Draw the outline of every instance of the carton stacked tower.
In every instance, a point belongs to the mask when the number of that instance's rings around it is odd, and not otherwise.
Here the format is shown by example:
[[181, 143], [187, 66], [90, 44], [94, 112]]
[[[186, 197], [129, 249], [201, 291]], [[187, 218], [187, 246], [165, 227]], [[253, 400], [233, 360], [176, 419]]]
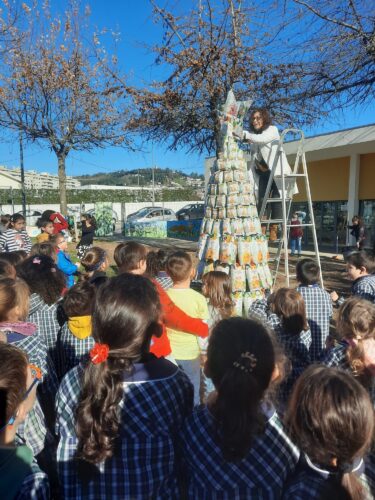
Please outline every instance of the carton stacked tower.
[[233, 137], [232, 132], [237, 125], [242, 126], [243, 119], [250, 106], [250, 101], [237, 102], [231, 90], [220, 113], [221, 123], [221, 147], [212, 168], [206, 196], [205, 216], [202, 222], [198, 251], [200, 275], [216, 269], [224, 271], [231, 275], [232, 292], [237, 315], [247, 314], [251, 302], [264, 296], [264, 291], [272, 287], [272, 278], [268, 265], [268, 246], [266, 237], [262, 233], [256, 205], [252, 172], [248, 170], [244, 154]]

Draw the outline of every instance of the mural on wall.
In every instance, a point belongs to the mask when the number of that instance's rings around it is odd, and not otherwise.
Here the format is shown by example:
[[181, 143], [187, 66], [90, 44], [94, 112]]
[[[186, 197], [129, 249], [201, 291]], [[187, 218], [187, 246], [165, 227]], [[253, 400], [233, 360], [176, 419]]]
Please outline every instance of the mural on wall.
[[134, 237], [153, 238], [167, 238], [167, 221], [151, 221], [149, 222], [141, 222], [137, 223], [135, 222], [125, 223], [124, 229], [126, 236]]
[[200, 219], [193, 219], [195, 220], [181, 221], [168, 221], [167, 228], [167, 236], [171, 238], [178, 238], [193, 241], [199, 241], [200, 231], [202, 220]]
[[96, 202], [95, 205], [95, 210], [96, 228], [95, 235], [98, 237], [109, 236], [113, 235], [114, 230], [113, 225], [113, 214], [112, 203], [108, 202]]

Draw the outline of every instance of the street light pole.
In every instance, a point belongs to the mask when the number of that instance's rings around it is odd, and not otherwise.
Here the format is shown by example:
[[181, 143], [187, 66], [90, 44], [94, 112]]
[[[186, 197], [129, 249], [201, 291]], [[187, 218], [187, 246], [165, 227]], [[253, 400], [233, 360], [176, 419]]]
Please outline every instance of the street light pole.
[[21, 130], [19, 134], [20, 156], [20, 165], [21, 183], [22, 205], [23, 216], [26, 218], [26, 203], [25, 182], [24, 161], [23, 149], [23, 145], [22, 132]]

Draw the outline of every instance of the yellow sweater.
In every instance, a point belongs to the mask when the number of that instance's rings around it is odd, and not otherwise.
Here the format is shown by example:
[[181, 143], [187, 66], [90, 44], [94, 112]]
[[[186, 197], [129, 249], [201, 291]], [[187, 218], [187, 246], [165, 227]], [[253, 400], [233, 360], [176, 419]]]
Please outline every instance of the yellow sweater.
[[[167, 292], [172, 301], [182, 310], [191, 317], [206, 320], [209, 318], [207, 303], [205, 298], [198, 292], [189, 288], [184, 289], [170, 288]], [[167, 333], [171, 344], [172, 354], [176, 360], [190, 360], [195, 359], [199, 356], [200, 352], [198, 341], [198, 337], [188, 333], [167, 328]]]

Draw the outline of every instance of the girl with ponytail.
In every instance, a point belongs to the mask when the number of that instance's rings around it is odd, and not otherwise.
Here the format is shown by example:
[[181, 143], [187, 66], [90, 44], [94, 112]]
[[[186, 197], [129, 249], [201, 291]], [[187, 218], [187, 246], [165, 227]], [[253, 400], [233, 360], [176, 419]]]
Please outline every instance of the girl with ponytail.
[[216, 391], [211, 394], [206, 405], [195, 407], [193, 414], [186, 420], [181, 439], [181, 455], [186, 478], [187, 496], [192, 499], [245, 498], [277, 498], [288, 475], [294, 471], [299, 455], [298, 450], [288, 438], [274, 409], [270, 403], [266, 403], [268, 391], [280, 374], [277, 364], [278, 358], [274, 340], [268, 328], [257, 321], [235, 317], [221, 320], [213, 329], [209, 342], [205, 367], [205, 372], [213, 381]]
[[123, 274], [105, 282], [98, 288], [93, 309], [92, 334], [96, 343], [89, 353], [89, 358], [68, 372], [61, 384], [57, 397], [57, 427], [59, 438], [57, 458], [63, 498], [136, 498], [175, 498], [177, 494], [177, 482], [174, 463], [175, 437], [178, 433], [184, 419], [192, 410], [193, 388], [187, 376], [175, 365], [163, 358], [157, 358], [149, 352], [152, 337], [160, 335], [162, 331], [160, 322], [161, 306], [154, 285], [147, 279], [137, 275]]
[[374, 414], [371, 401], [367, 392], [353, 376], [343, 370], [316, 365], [308, 368], [297, 381], [290, 399], [286, 420], [291, 438], [299, 447], [302, 453], [297, 469], [284, 491], [283, 498], [286, 500], [303, 498], [321, 500], [369, 500], [374, 498], [375, 486], [375, 474], [373, 456], [367, 459], [366, 455], [373, 442], [374, 430]]

